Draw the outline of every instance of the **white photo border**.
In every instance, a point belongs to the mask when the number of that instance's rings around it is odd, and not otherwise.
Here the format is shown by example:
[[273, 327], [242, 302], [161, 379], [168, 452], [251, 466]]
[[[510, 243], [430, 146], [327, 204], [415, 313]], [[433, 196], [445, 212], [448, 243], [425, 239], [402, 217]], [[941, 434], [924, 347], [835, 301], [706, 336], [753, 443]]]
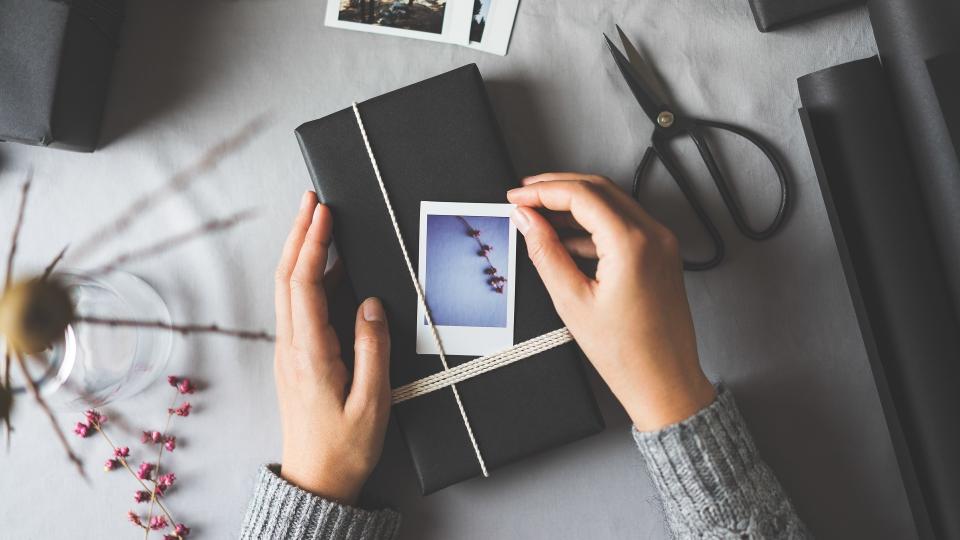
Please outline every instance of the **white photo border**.
[[[496, 353], [514, 346], [514, 317], [515, 307], [517, 230], [511, 219], [508, 228], [509, 241], [507, 273], [508, 278], [507, 295], [507, 319], [505, 328], [436, 325], [446, 355], [454, 355], [479, 356]], [[474, 203], [421, 201], [419, 235], [418, 279], [421, 289], [425, 292], [427, 259], [427, 215], [446, 215], [500, 217], [509, 217], [516, 205], [504, 203]], [[418, 301], [417, 310], [416, 354], [440, 354], [433, 337], [430, 326], [425, 320], [424, 306]]]
[[[480, 42], [470, 42], [466, 45], [470, 48], [502, 56], [506, 56], [511, 37], [520, 0], [491, 0], [492, 2], [486, 18], [486, 22], [483, 35]], [[472, 23], [472, 9], [470, 17]]]
[[469, 44], [469, 37], [472, 8], [472, 0], [446, 0], [442, 31], [438, 34], [423, 31], [413, 30], [349, 21], [339, 20], [340, 0], [327, 0], [324, 26], [385, 35], [464, 45]]

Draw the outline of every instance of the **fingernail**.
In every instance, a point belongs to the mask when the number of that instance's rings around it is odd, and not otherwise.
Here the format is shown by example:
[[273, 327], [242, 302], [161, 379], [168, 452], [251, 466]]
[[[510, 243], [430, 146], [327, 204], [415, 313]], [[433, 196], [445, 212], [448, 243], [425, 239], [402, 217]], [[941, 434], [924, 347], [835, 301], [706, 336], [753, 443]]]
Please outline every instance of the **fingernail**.
[[517, 228], [522, 234], [526, 234], [526, 233], [530, 226], [530, 221], [525, 209], [518, 207], [511, 212], [510, 217]]
[[320, 212], [321, 206], [322, 205], [317, 204], [314, 208], [313, 213], [312, 220], [315, 221], [317, 220]]
[[373, 322], [383, 321], [385, 316], [383, 307], [380, 301], [376, 298], [368, 298], [363, 304], [363, 316], [366, 321]]
[[313, 192], [308, 190], [303, 195], [301, 199], [301, 210], [308, 208], [313, 201]]

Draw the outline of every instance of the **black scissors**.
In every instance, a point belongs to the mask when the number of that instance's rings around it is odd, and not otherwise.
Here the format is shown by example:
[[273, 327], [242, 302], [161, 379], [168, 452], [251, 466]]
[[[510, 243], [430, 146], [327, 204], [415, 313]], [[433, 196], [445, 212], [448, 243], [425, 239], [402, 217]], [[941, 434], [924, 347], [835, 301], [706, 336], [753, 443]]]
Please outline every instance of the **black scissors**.
[[[638, 199], [641, 181], [654, 155], [658, 158], [680, 189], [712, 240], [715, 254], [705, 261], [684, 261], [684, 270], [699, 271], [713, 268], [723, 260], [725, 252], [723, 239], [694, 192], [691, 182], [682, 172], [668, 148], [669, 141], [684, 136], [689, 137], [695, 144], [738, 229], [744, 236], [757, 241], [765, 240], [775, 235], [783, 225], [789, 202], [789, 187], [784, 166], [771, 148], [758, 136], [745, 128], [724, 123], [680, 116], [670, 102], [664, 89], [651, 68], [617, 25], [617, 31], [626, 53], [622, 53], [604, 33], [604, 39], [624, 79], [645, 113], [655, 125], [650, 143], [635, 173], [632, 192], [633, 197]], [[779, 182], [781, 195], [777, 212], [770, 225], [760, 230], [752, 228], [719, 167], [704, 137], [704, 128], [724, 130], [744, 138], [762, 151], [773, 167]]]

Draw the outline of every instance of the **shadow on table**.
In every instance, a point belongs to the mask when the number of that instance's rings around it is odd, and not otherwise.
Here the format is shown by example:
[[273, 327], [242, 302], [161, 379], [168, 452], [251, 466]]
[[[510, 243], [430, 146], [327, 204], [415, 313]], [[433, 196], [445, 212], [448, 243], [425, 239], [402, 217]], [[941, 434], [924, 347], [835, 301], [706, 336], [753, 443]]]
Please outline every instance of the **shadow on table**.
[[115, 61], [100, 138], [100, 148], [104, 147], [175, 110], [192, 95], [199, 95], [217, 75], [217, 70], [197, 63], [197, 51], [210, 45], [204, 41], [207, 30], [217, 13], [215, 7], [218, 3], [149, 2], [129, 2]]

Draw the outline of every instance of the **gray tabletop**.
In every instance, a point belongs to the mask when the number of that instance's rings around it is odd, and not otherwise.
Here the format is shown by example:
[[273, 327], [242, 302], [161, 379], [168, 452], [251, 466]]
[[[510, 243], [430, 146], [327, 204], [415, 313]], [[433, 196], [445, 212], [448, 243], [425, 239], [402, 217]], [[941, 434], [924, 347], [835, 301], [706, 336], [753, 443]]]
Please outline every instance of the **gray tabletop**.
[[[501, 58], [458, 47], [325, 28], [322, 24], [323, 1], [307, 0], [215, 2], [144, 0], [131, 3], [109, 97], [102, 149], [89, 155], [12, 145], [0, 145], [0, 215], [8, 222], [24, 170], [34, 165], [38, 179], [25, 228], [21, 268], [40, 268], [66, 242], [80, 237], [257, 113], [270, 112], [274, 122], [243, 152], [231, 157], [185, 196], [155, 207], [129, 235], [111, 241], [104, 257], [215, 216], [254, 205], [262, 217], [233, 232], [199, 241], [132, 270], [158, 288], [177, 318], [256, 328], [273, 327], [272, 268], [308, 177], [292, 131], [300, 123], [395, 88], [474, 61], [486, 79], [518, 172], [573, 170], [601, 173], [627, 184], [651, 129], [609, 61], [599, 35], [618, 22], [651, 55], [685, 112], [752, 126], [780, 148], [797, 187], [796, 205], [786, 229], [774, 240], [759, 244], [737, 237], [728, 219], [719, 220], [729, 243], [729, 259], [718, 270], [686, 276], [703, 364], [710, 377], [724, 380], [733, 390], [761, 449], [813, 531], [822, 537], [913, 538], [912, 523], [890, 441], [798, 117], [795, 78], [811, 71], [873, 54], [876, 48], [863, 10], [855, 10], [768, 35], [758, 33], [745, 2], [527, 0], [521, 5], [509, 54]], [[404, 511], [403, 538], [666, 538], [657, 500], [629, 435], [627, 418], [594, 375], [595, 387], [608, 423], [606, 432], [422, 498], [418, 494], [410, 462], [394, 425], [390, 429], [383, 462], [368, 487], [366, 498]], [[280, 441], [273, 384], [271, 347], [212, 337], [176, 341], [170, 372], [189, 373], [209, 386], [195, 398], [196, 414], [178, 424], [182, 445], [169, 461], [182, 483], [168, 501], [173, 512], [209, 539], [235, 536], [259, 463], [278, 459]], [[76, 479], [35, 407], [21, 406], [13, 416], [17, 431], [0, 475], [0, 520], [7, 538], [117, 537], [135, 532], [125, 520], [135, 486], [127, 475], [98, 473], [107, 451], [97, 440], [74, 441], [88, 462], [91, 484]], [[777, 196], [763, 167], [733, 148], [741, 196], [758, 208]], [[695, 232], [669, 184], [661, 177], [652, 184], [647, 206], [684, 235]], [[115, 411], [138, 423], [160, 423], [170, 389], [159, 384]], [[715, 216], [723, 216], [720, 200], [702, 171], [693, 170]]]

